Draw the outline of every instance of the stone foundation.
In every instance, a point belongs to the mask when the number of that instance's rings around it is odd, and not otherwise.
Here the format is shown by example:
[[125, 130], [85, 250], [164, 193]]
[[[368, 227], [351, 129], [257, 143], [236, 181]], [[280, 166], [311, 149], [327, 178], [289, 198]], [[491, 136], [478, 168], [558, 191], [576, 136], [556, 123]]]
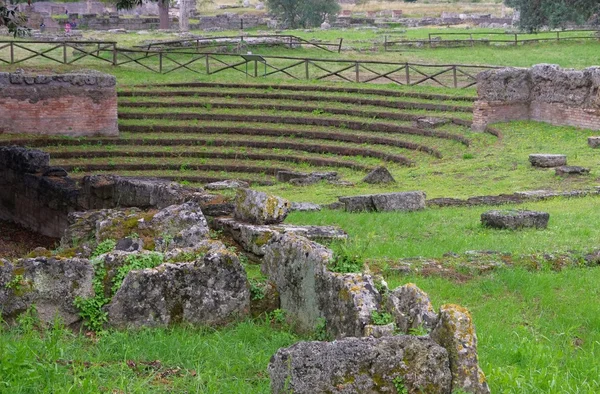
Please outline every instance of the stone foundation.
[[48, 75], [33, 75], [21, 73], [0, 73], [0, 133], [18, 133], [48, 135], [91, 136], [118, 136], [116, 80], [113, 76], [90, 71], [85, 73]]
[[532, 120], [544, 122], [559, 126], [572, 126], [600, 131], [600, 67], [591, 67], [582, 71], [563, 69], [555, 65], [540, 64], [528, 69], [507, 68], [483, 72], [478, 75], [478, 101], [474, 102], [473, 123], [473, 130], [482, 131], [491, 123], [519, 120]]

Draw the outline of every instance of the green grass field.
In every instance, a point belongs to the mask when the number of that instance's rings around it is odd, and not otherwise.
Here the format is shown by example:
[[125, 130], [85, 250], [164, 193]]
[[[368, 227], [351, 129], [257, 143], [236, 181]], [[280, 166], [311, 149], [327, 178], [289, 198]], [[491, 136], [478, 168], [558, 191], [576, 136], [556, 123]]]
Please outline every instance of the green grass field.
[[[421, 135], [410, 132], [413, 117], [426, 115], [471, 121], [469, 109], [475, 89], [451, 89], [435, 86], [339, 83], [331, 81], [298, 81], [279, 77], [249, 78], [235, 70], [208, 76], [182, 71], [159, 75], [134, 65], [116, 67], [86, 59], [67, 67], [36, 60], [32, 63], [5, 66], [2, 71], [24, 67], [30, 70], [71, 71], [87, 67], [114, 74], [118, 81], [121, 136], [112, 140], [60, 137], [47, 139], [28, 136], [0, 134], [0, 145], [18, 142], [50, 152], [53, 165], [66, 167], [76, 179], [93, 172], [166, 177], [197, 186], [205, 179], [243, 178], [256, 183], [254, 187], [299, 202], [331, 203], [343, 195], [415, 190], [424, 190], [428, 197], [467, 197], [541, 189], [562, 190], [589, 189], [599, 185], [598, 153], [586, 145], [591, 131], [532, 122], [516, 122], [494, 125], [502, 134], [473, 133], [468, 126], [452, 122], [434, 130], [437, 134]], [[382, 272], [392, 288], [412, 281], [429, 294], [436, 308], [445, 303], [459, 303], [471, 310], [478, 333], [480, 362], [493, 393], [600, 393], [598, 350], [600, 344], [599, 269], [579, 262], [565, 268], [534, 260], [547, 254], [571, 253], [577, 257], [598, 248], [599, 197], [589, 197], [532, 202], [510, 207], [548, 211], [551, 216], [548, 230], [496, 231], [480, 226], [479, 214], [494, 207], [429, 208], [421, 212], [366, 214], [324, 210], [317, 213], [291, 213], [286, 222], [297, 224], [340, 225], [350, 236], [348, 247], [368, 261], [372, 270]], [[100, 335], [67, 330], [58, 323], [53, 327], [39, 327], [32, 317], [24, 316], [16, 328], [0, 324], [0, 393], [269, 393], [267, 366], [270, 356], [279, 348], [303, 340], [271, 316], [216, 329], [181, 327], [124, 332], [108, 330]], [[541, 62], [581, 68], [600, 64], [598, 41], [548, 43], [497, 47], [410, 49], [387, 53], [380, 50], [385, 37], [415, 39], [442, 32], [463, 32], [467, 29], [368, 30], [294, 31], [285, 33], [328, 41], [344, 36], [345, 45], [362, 50], [331, 53], [313, 49], [260, 48], [256, 54], [334, 59], [528, 66]], [[522, 264], [506, 264], [487, 273], [452, 271], [460, 275], [447, 275], [444, 270], [407, 274], [398, 269], [401, 260], [419, 257], [443, 262], [445, 253], [460, 254], [482, 250], [513, 254]], [[338, 171], [343, 179], [356, 183], [354, 187], [340, 187], [323, 183], [300, 188], [274, 182], [274, 171], [279, 168], [302, 171]], [[563, 179], [550, 170], [533, 169], [528, 162], [529, 153], [565, 153], [570, 164], [592, 168], [590, 176]], [[173, 39], [172, 34], [156, 33], [151, 36], [84, 33], [85, 37], [119, 41], [119, 46], [130, 47], [148, 38]], [[372, 186], [361, 182], [368, 169], [381, 165], [388, 167], [398, 182], [388, 186]], [[182, 82], [259, 83], [258, 87], [137, 87], [132, 85]], [[327, 92], [310, 90], [316, 87], [376, 89], [381, 92]], [[427, 147], [441, 155], [409, 147], [406, 143]], [[259, 277], [257, 266], [249, 265], [249, 276]], [[284, 90], [289, 85], [305, 87], [299, 91]], [[422, 108], [422, 104], [457, 108]], [[177, 96], [180, 90], [192, 91], [189, 96]], [[405, 165], [400, 158], [412, 161], [412, 166]], [[490, 30], [472, 29], [467, 32], [485, 32]]]

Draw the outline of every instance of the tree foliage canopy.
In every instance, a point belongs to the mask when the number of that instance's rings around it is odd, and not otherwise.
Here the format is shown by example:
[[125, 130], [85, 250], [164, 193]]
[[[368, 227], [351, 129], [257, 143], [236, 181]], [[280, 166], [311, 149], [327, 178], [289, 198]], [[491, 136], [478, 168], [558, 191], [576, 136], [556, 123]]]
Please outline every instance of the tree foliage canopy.
[[504, 0], [507, 5], [520, 11], [520, 27], [525, 30], [532, 31], [536, 31], [543, 26], [547, 26], [552, 28], [563, 27], [568, 23], [584, 24], [593, 14], [600, 12], [600, 1], [596, 0]]
[[340, 6], [336, 0], [267, 0], [267, 6], [271, 12], [273, 14], [291, 28], [303, 27], [306, 28], [319, 26], [325, 19], [327, 15], [337, 15], [340, 10]]

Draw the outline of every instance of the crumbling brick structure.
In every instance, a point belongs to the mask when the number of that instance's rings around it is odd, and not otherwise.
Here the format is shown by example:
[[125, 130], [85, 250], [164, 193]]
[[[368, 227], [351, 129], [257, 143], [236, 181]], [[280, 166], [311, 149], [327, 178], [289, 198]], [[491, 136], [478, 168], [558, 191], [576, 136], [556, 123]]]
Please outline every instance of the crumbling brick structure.
[[21, 72], [9, 73], [0, 73], [0, 133], [20, 133], [48, 135], [93, 136], [118, 136], [116, 80], [114, 76], [91, 71], [71, 74], [45, 75], [32, 75]]
[[489, 123], [517, 120], [533, 120], [545, 122], [555, 125], [567, 125], [600, 131], [600, 67], [591, 67], [581, 71], [561, 68], [555, 65], [541, 64], [528, 69], [506, 68], [482, 72], [477, 77], [478, 100], [474, 103], [473, 129], [482, 132]]

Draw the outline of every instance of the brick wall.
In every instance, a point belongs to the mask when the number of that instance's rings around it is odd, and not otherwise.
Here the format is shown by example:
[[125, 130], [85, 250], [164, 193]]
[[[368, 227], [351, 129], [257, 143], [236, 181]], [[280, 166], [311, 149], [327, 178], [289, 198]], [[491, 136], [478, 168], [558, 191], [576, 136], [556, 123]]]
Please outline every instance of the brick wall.
[[478, 75], [478, 101], [474, 102], [473, 123], [473, 130], [482, 132], [488, 124], [516, 120], [535, 120], [560, 126], [564, 125], [596, 130], [600, 130], [600, 68], [594, 67], [579, 71], [562, 69], [553, 65], [537, 65], [528, 70], [511, 68], [486, 71]]
[[31, 75], [20, 73], [0, 73], [0, 133], [17, 133], [49, 135], [92, 136], [97, 135], [118, 137], [116, 79], [112, 76], [94, 72], [89, 73], [49, 75]]

